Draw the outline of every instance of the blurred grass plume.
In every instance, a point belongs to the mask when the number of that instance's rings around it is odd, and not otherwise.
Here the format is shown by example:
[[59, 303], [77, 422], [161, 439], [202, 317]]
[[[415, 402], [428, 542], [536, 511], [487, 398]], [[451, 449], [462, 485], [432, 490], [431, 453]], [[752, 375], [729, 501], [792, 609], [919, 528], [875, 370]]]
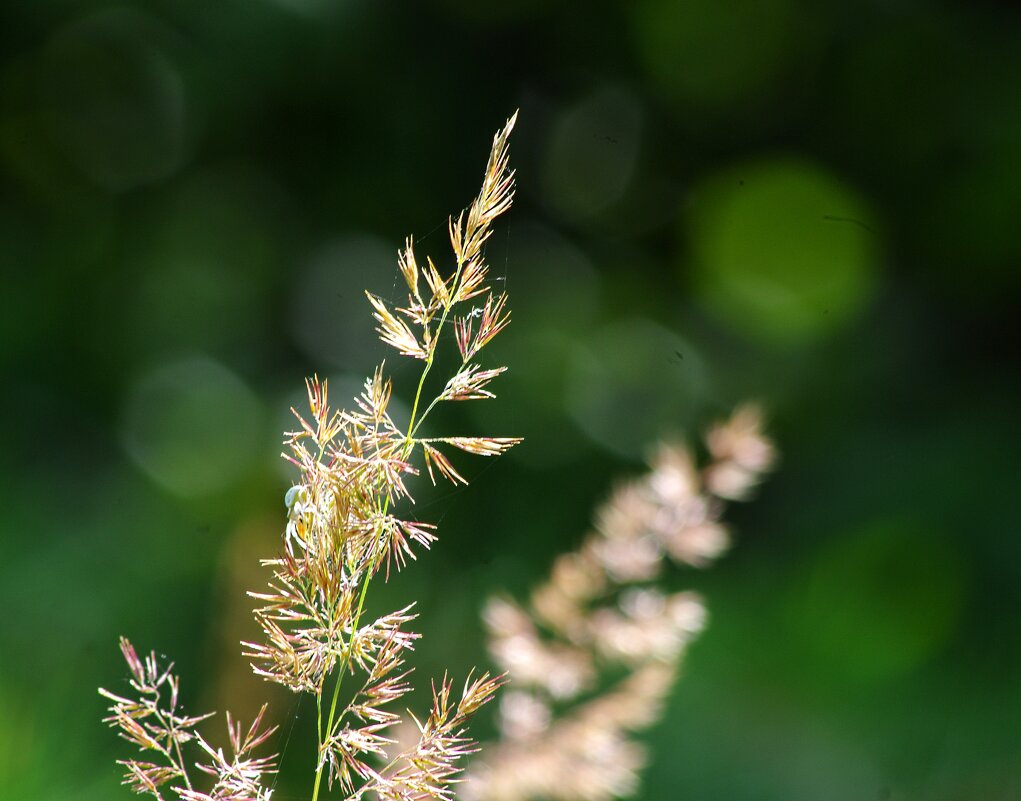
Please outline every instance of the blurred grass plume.
[[632, 735], [648, 728], [660, 718], [687, 644], [703, 629], [707, 614], [699, 595], [686, 591], [667, 595], [659, 586], [666, 561], [693, 567], [706, 567], [726, 549], [730, 535], [720, 520], [727, 500], [744, 500], [775, 460], [775, 446], [762, 434], [762, 414], [749, 404], [709, 430], [705, 439], [710, 460], [700, 469], [690, 449], [677, 442], [661, 442], [653, 453], [649, 473], [619, 485], [596, 513], [594, 529], [577, 550], [557, 557], [548, 578], [533, 590], [527, 608], [503, 596], [490, 599], [484, 617], [492, 658], [507, 675], [513, 687], [501, 695], [499, 710], [500, 741], [486, 746], [478, 762], [472, 766], [462, 796], [463, 801], [606, 801], [635, 794], [646, 754]]

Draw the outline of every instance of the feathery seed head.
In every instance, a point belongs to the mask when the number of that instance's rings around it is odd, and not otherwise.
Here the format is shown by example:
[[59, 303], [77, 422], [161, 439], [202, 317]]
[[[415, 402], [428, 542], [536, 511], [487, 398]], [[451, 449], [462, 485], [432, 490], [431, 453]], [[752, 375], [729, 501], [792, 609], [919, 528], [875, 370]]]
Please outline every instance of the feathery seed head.
[[[248, 593], [259, 605], [254, 614], [263, 636], [242, 644], [256, 674], [293, 690], [315, 695], [318, 712], [318, 757], [312, 801], [317, 801], [323, 771], [329, 784], [338, 783], [350, 799], [451, 799], [461, 758], [477, 749], [465, 730], [469, 718], [492, 697], [504, 679], [486, 674], [468, 681], [455, 705], [449, 678], [434, 687], [432, 712], [421, 725], [417, 743], [382, 767], [377, 764], [393, 741], [388, 731], [402, 720], [390, 707], [410, 690], [403, 661], [419, 636], [407, 628], [414, 618], [409, 606], [365, 622], [367, 588], [381, 567], [401, 569], [436, 540], [435, 526], [397, 514], [402, 501], [413, 502], [407, 483], [422, 463], [434, 482], [436, 473], [454, 483], [468, 483], [444, 451], [452, 449], [486, 457], [500, 455], [521, 440], [509, 437], [467, 436], [420, 437], [419, 432], [437, 403], [492, 398], [491, 384], [506, 368], [482, 369], [478, 355], [510, 321], [506, 293], [494, 297], [482, 248], [497, 217], [509, 209], [513, 198], [513, 173], [508, 168], [508, 140], [516, 115], [495, 136], [480, 191], [467, 210], [448, 222], [454, 263], [444, 271], [430, 258], [418, 261], [411, 236], [398, 254], [398, 267], [410, 294], [402, 307], [366, 292], [381, 342], [423, 363], [410, 419], [403, 429], [390, 416], [392, 385], [380, 364], [348, 411], [331, 408], [327, 380], [307, 378], [308, 413], [294, 411], [298, 429], [285, 435], [285, 458], [299, 471], [285, 495], [286, 520], [278, 557], [262, 561], [272, 573], [265, 591]], [[275, 770], [274, 758], [251, 755], [274, 731], [262, 726], [265, 707], [246, 731], [227, 715], [230, 756], [208, 744], [194, 727], [208, 716], [188, 717], [179, 713], [178, 682], [170, 667], [159, 668], [154, 654], [142, 660], [127, 639], [120, 641], [137, 701], [100, 690], [112, 703], [106, 721], [137, 747], [154, 752], [158, 762], [125, 761], [125, 783], [162, 801], [164, 784], [185, 801], [269, 801], [273, 792], [262, 781]], [[426, 396], [427, 381], [447, 325], [453, 326], [461, 364], [430, 402]], [[197, 767], [214, 782], [207, 792], [196, 788], [181, 749], [197, 746], [206, 759]], [[347, 705], [338, 705], [340, 683], [349, 675], [360, 679]], [[333, 699], [323, 696], [332, 677]]]

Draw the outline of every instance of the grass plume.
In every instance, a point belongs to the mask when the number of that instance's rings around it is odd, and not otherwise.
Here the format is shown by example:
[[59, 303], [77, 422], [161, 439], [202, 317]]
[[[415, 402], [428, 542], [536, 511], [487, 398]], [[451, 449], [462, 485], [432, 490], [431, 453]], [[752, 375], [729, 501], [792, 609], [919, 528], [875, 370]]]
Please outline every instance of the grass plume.
[[[336, 784], [345, 799], [451, 799], [463, 757], [478, 747], [467, 733], [467, 721], [495, 694], [503, 679], [486, 673], [467, 679], [457, 696], [449, 676], [434, 684], [432, 708], [425, 720], [415, 722], [419, 737], [401, 752], [388, 757], [389, 731], [403, 719], [393, 704], [411, 690], [405, 659], [419, 635], [408, 628], [415, 618], [411, 605], [365, 621], [367, 591], [377, 573], [401, 569], [436, 540], [435, 525], [397, 513], [413, 500], [406, 482], [424, 467], [431, 479], [467, 483], [450, 458], [451, 451], [495, 457], [520, 441], [516, 437], [420, 436], [424, 424], [439, 403], [493, 398], [491, 384], [506, 368], [482, 369], [478, 355], [510, 321], [506, 294], [492, 291], [483, 250], [495, 220], [513, 203], [514, 175], [508, 165], [508, 139], [515, 121], [513, 116], [495, 136], [479, 194], [465, 211], [448, 222], [454, 265], [444, 272], [428, 257], [420, 264], [410, 237], [398, 254], [398, 266], [408, 288], [407, 303], [396, 307], [367, 292], [380, 340], [402, 355], [422, 362], [409, 422], [403, 430], [389, 414], [392, 386], [382, 364], [367, 381], [352, 410], [333, 409], [326, 380], [307, 380], [308, 414], [296, 412], [297, 428], [286, 436], [286, 458], [298, 470], [298, 479], [286, 494], [287, 519], [278, 556], [263, 562], [272, 572], [267, 589], [249, 594], [260, 604], [254, 613], [263, 637], [243, 645], [256, 673], [295, 692], [311, 694], [316, 702], [318, 751], [310, 798], [315, 801]], [[99, 690], [112, 703], [106, 722], [155, 761], [124, 760], [126, 785], [162, 801], [167, 788], [184, 801], [269, 801], [273, 792], [265, 781], [276, 769], [275, 758], [252, 755], [274, 731], [261, 727], [265, 708], [246, 731], [227, 714], [229, 755], [207, 743], [196, 727], [210, 715], [186, 716], [179, 711], [179, 679], [152, 654], [143, 661], [126, 638], [121, 643], [136, 699]], [[455, 344], [461, 362], [435, 395], [425, 392], [440, 344]], [[202, 783], [185, 753], [191, 749], [205, 759], [196, 769], [212, 778]], [[355, 681], [350, 702], [340, 705], [341, 687]]]

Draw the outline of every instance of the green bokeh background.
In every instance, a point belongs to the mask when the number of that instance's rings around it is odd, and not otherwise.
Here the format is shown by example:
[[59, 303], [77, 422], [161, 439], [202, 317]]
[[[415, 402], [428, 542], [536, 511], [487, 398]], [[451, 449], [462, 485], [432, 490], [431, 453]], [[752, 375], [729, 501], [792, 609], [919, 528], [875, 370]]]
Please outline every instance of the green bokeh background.
[[[252, 634], [243, 589], [259, 584], [256, 559], [273, 551], [290, 476], [276, 453], [304, 376], [318, 370], [344, 402], [381, 357], [362, 289], [397, 295], [395, 250], [410, 232], [433, 257], [446, 257], [445, 219], [475, 192], [492, 133], [516, 107], [522, 111], [512, 144], [519, 202], [488, 245], [488, 257], [511, 295], [515, 320], [488, 358], [511, 365], [496, 399], [441, 420], [453, 430], [525, 436], [526, 444], [498, 464], [464, 463], [474, 485], [460, 492], [420, 487], [418, 514], [441, 523], [441, 543], [377, 596], [380, 608], [417, 598], [425, 637], [418, 652], [421, 679], [485, 662], [476, 609], [492, 590], [523, 594], [585, 531], [592, 507], [616, 477], [639, 471], [645, 446], [662, 432], [696, 431], [748, 397], [764, 403], [783, 461], [753, 503], [732, 510], [736, 547], [713, 569], [671, 578], [706, 595], [712, 624], [692, 649], [664, 720], [646, 737], [653, 754], [640, 798], [755, 801], [1016, 799], [1021, 796], [1021, 570], [1018, 367], [1013, 337], [1021, 272], [1021, 18], [1007, 3], [640, 0], [632, 3], [298, 0], [116, 3], [37, 0], [0, 7], [0, 478], [0, 800], [87, 801], [127, 798], [112, 760], [125, 752], [102, 724], [97, 685], [120, 687], [119, 633], [177, 660], [191, 708], [255, 707], [265, 686], [251, 678], [234, 642]], [[277, 798], [306, 798], [312, 711], [274, 694], [285, 729], [295, 722]], [[399, 402], [407, 404], [411, 372], [395, 365]]]

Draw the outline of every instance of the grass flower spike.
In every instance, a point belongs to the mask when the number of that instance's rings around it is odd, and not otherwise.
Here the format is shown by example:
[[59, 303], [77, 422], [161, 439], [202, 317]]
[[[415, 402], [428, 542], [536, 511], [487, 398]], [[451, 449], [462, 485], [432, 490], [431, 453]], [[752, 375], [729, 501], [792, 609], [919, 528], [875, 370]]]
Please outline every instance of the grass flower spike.
[[[465, 726], [473, 714], [492, 698], [503, 678], [482, 674], [465, 682], [458, 699], [449, 677], [434, 685], [431, 713], [417, 724], [418, 740], [400, 753], [389, 757], [390, 730], [402, 720], [393, 703], [411, 690], [405, 660], [419, 635], [410, 630], [413, 604], [366, 620], [366, 598], [374, 575], [401, 569], [436, 540], [435, 526], [400, 513], [412, 500], [407, 481], [424, 467], [431, 479], [467, 483], [450, 458], [452, 451], [495, 457], [519, 442], [518, 438], [456, 435], [420, 436], [429, 415], [439, 403], [492, 398], [491, 384], [506, 368], [483, 369], [478, 355], [510, 321], [506, 295], [492, 290], [483, 251], [495, 219], [512, 205], [514, 173], [508, 169], [508, 138], [515, 122], [514, 116], [494, 138], [481, 190], [468, 209], [448, 222], [453, 266], [443, 271], [429, 257], [420, 263], [410, 237], [398, 255], [398, 266], [408, 288], [407, 302], [399, 306], [367, 293], [380, 339], [402, 355], [422, 362], [409, 421], [404, 429], [390, 416], [391, 383], [380, 364], [349, 411], [331, 407], [327, 382], [314, 377], [307, 382], [308, 415], [295, 412], [298, 427], [285, 438], [286, 456], [300, 474], [286, 495], [287, 519], [278, 556], [263, 562], [273, 572], [266, 590], [249, 593], [260, 604], [254, 613], [263, 637], [243, 645], [256, 673], [293, 691], [314, 696], [317, 710], [318, 753], [311, 797], [315, 801], [323, 794], [323, 777], [347, 799], [450, 799], [463, 756], [477, 749]], [[246, 734], [228, 717], [231, 757], [209, 745], [194, 729], [205, 717], [184, 717], [177, 710], [178, 683], [168, 668], [160, 672], [153, 657], [142, 663], [126, 640], [122, 644], [140, 700], [134, 701], [101, 691], [113, 704], [108, 721], [133, 743], [160, 756], [160, 763], [125, 762], [128, 784], [159, 799], [166, 784], [184, 801], [263, 801], [271, 796], [262, 779], [274, 769], [274, 760], [250, 755], [270, 734], [260, 728], [262, 713]], [[197, 790], [181, 750], [196, 744], [207, 761], [198, 767], [215, 780], [207, 793]], [[458, 366], [444, 381], [429, 381], [439, 347], [456, 347]]]

